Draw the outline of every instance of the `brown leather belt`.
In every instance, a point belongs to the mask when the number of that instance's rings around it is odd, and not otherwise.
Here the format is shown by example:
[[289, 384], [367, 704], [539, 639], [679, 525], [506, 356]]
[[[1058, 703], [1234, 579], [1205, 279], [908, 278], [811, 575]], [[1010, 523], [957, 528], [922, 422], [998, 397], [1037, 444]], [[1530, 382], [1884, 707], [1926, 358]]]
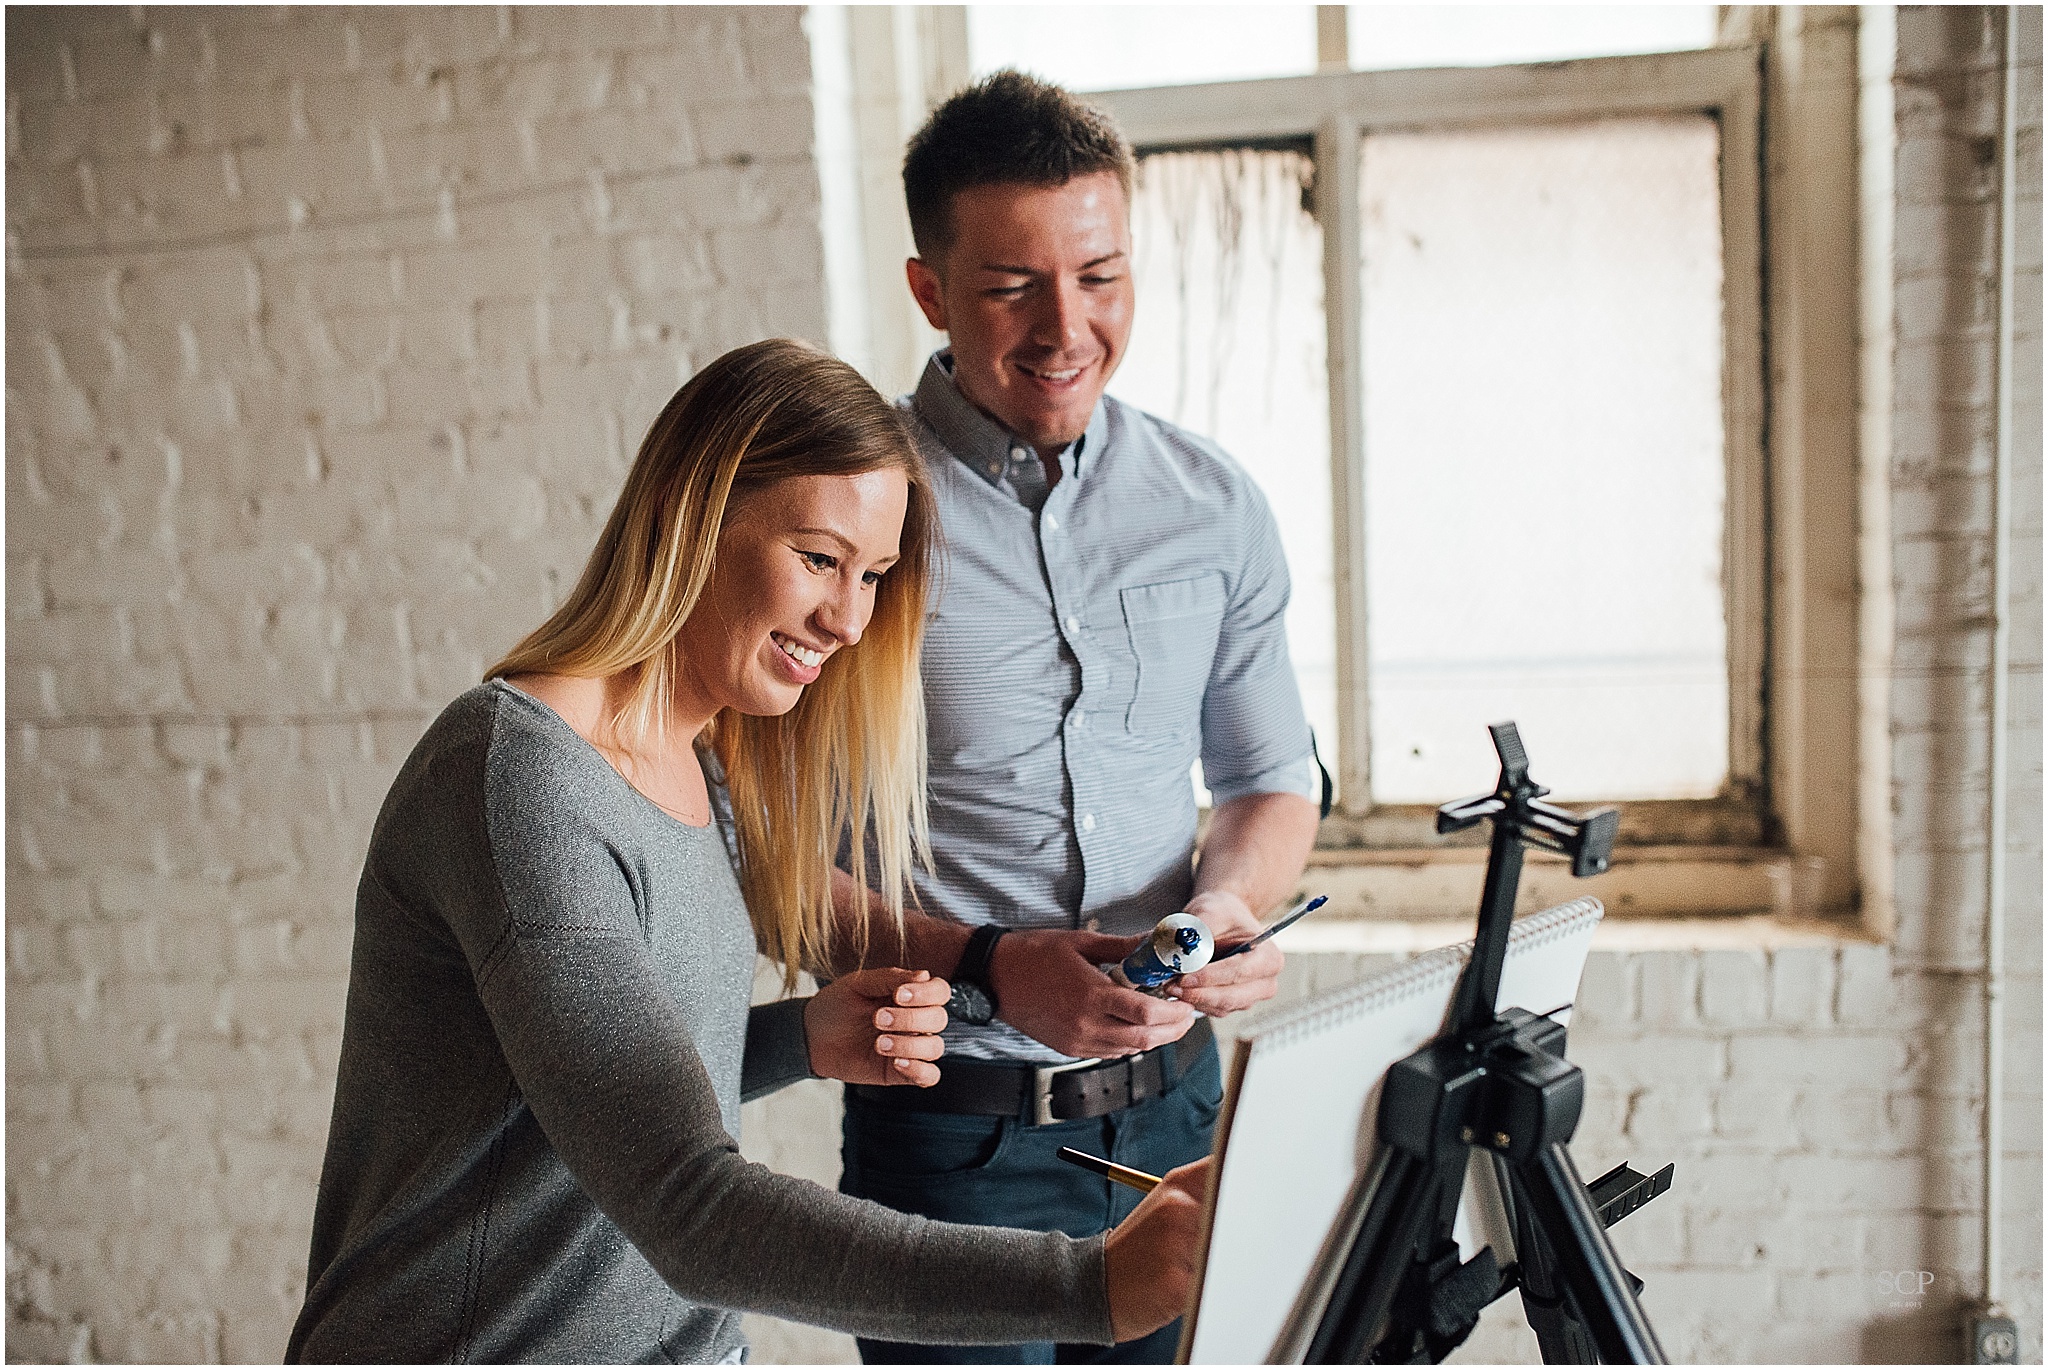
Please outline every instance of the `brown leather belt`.
[[1207, 1018], [1198, 1018], [1181, 1040], [1127, 1057], [1043, 1067], [1005, 1065], [961, 1059], [942, 1059], [940, 1081], [930, 1088], [848, 1085], [849, 1092], [865, 1103], [914, 1111], [1016, 1117], [1035, 1124], [1100, 1116], [1168, 1093], [1203, 1056], [1213, 1043], [1213, 1031]]

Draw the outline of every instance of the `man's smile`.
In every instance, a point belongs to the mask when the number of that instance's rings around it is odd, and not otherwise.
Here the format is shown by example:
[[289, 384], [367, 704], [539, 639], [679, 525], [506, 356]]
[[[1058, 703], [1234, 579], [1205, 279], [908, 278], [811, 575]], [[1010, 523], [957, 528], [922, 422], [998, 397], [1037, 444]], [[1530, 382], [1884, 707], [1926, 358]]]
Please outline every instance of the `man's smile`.
[[1061, 368], [1052, 368], [1016, 363], [1017, 369], [1037, 380], [1057, 385], [1066, 385], [1077, 378], [1088, 368], [1084, 365]]

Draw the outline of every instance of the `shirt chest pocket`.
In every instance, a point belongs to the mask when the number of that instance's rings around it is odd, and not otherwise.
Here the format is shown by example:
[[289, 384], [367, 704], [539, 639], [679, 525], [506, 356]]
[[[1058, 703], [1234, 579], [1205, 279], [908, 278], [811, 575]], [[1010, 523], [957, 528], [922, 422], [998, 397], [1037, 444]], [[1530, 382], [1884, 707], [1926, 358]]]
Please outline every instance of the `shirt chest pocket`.
[[1125, 588], [1120, 591], [1122, 614], [1136, 666], [1134, 689], [1127, 711], [1126, 726], [1131, 733], [1152, 736], [1182, 736], [1196, 730], [1215, 652], [1225, 600], [1223, 577], [1216, 571], [1185, 579]]

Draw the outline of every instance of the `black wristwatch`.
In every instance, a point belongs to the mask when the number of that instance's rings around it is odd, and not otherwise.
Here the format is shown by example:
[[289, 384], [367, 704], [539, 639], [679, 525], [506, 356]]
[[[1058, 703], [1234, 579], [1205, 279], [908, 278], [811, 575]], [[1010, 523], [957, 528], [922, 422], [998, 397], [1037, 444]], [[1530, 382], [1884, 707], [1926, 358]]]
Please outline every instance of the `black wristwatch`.
[[970, 936], [951, 977], [951, 996], [947, 1005], [949, 1017], [954, 1021], [977, 1026], [988, 1025], [998, 1013], [997, 1000], [989, 981], [989, 968], [995, 944], [1009, 929], [992, 923], [976, 927]]

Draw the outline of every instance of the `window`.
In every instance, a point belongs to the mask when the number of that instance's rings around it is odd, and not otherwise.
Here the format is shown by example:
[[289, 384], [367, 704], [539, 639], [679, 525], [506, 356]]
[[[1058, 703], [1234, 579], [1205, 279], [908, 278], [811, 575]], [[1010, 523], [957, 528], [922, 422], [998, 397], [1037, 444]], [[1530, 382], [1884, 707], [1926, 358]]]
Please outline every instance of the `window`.
[[[1756, 712], [1730, 703], [1763, 625], [1730, 617], [1754, 568], [1724, 566], [1729, 520], [1754, 513], [1738, 490], [1757, 478], [1751, 414], [1757, 351], [1723, 329], [1754, 280], [1755, 177], [1723, 177], [1723, 137], [1750, 142], [1757, 101], [1753, 55], [1715, 51], [1543, 68], [1324, 75], [1234, 88], [1164, 88], [1107, 95], [1146, 153], [1134, 207], [1142, 310], [1119, 394], [1212, 435], [1243, 459], [1273, 496], [1301, 591], [1290, 634], [1319, 734], [1337, 741], [1344, 808], [1357, 818], [1441, 802], [1487, 773], [1485, 721], [1515, 715], [1559, 798], [1691, 801], [1752, 812], [1757, 750], [1730, 741], [1756, 728]], [[1349, 496], [1332, 519], [1320, 494], [1325, 484]], [[1723, 240], [1733, 232], [1740, 269], [1727, 273]], [[1695, 90], [1670, 79], [1674, 62], [1687, 61]], [[1322, 272], [1287, 266], [1320, 248]], [[1319, 398], [1329, 421], [1302, 421]], [[1413, 823], [1373, 840], [1407, 841]], [[1322, 385], [1299, 373], [1321, 359]], [[1233, 349], [1263, 364], [1230, 366]]]
[[1348, 66], [1358, 70], [1495, 65], [1711, 48], [1716, 43], [1717, 7], [1701, 5], [1542, 5], [1355, 5], [1347, 7]]
[[968, 60], [976, 77], [1007, 65], [1028, 71], [1076, 91], [1250, 79], [1309, 73], [1317, 68], [1317, 17], [1314, 5], [1089, 5], [976, 5], [966, 8]]
[[1702, 5], [1359, 5], [1345, 6], [1277, 5], [1096, 5], [1085, 8], [1050, 5], [977, 5], [965, 8], [967, 60], [975, 77], [1011, 65], [1079, 91], [1091, 92], [1301, 75], [1332, 67], [1360, 70], [1497, 65], [1708, 48], [1715, 45], [1718, 7]]
[[[1543, 780], [1563, 802], [1623, 801], [1625, 854], [1603, 895], [1621, 912], [1806, 912], [1852, 906], [1856, 882], [1855, 591], [1854, 542], [1814, 512], [1855, 480], [1854, 433], [1824, 416], [1851, 412], [1854, 398], [1854, 184], [1789, 168], [1854, 164], [1853, 44], [1808, 44], [1798, 64], [1780, 63], [1768, 40], [1854, 19], [1678, 6], [1513, 8], [1369, 6], [1246, 9], [1095, 9], [1121, 38], [1077, 45], [1046, 10], [969, 9], [966, 41], [975, 73], [1014, 64], [1088, 91], [1116, 114], [1142, 155], [1133, 212], [1141, 309], [1116, 394], [1216, 438], [1258, 477], [1283, 528], [1296, 587], [1289, 634], [1311, 718], [1339, 777], [1340, 811], [1325, 827], [1319, 862], [1375, 866], [1375, 913], [1462, 910], [1470, 891], [1429, 872], [1474, 859], [1434, 838], [1433, 807], [1492, 778], [1484, 722], [1516, 717]], [[1772, 204], [1804, 207], [1767, 224], [1762, 110], [1772, 98]], [[1749, 22], [1755, 46], [1713, 46]], [[1557, 894], [1533, 867], [1531, 899]]]
[[1483, 721], [1513, 716], [1559, 799], [1714, 798], [1729, 779], [1728, 625], [1722, 571], [1726, 462], [1718, 122], [1708, 114], [1654, 114], [1502, 127], [1368, 131], [1360, 156], [1361, 306], [1368, 783], [1374, 803], [1439, 803], [1493, 764]]

